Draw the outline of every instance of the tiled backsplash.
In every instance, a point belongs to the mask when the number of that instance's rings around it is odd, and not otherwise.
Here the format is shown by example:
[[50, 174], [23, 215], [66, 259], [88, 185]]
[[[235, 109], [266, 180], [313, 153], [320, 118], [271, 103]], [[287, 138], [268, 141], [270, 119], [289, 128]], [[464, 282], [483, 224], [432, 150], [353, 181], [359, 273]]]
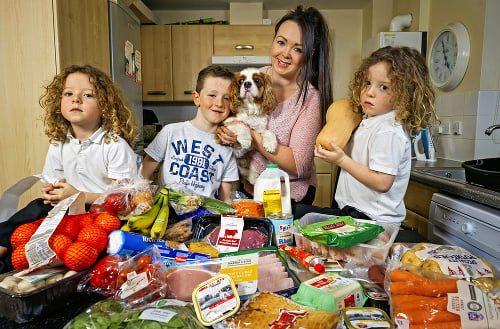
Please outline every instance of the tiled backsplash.
[[485, 129], [491, 125], [500, 123], [500, 91], [480, 91], [461, 94], [457, 94], [445, 96], [441, 96], [436, 99], [436, 109], [442, 126], [446, 126], [448, 122], [452, 128], [454, 123], [462, 122], [462, 134], [458, 135], [450, 134], [439, 134], [437, 126], [433, 131], [437, 139], [437, 156], [443, 158], [464, 161], [483, 158], [500, 157], [500, 129], [496, 130], [489, 136], [484, 133]]

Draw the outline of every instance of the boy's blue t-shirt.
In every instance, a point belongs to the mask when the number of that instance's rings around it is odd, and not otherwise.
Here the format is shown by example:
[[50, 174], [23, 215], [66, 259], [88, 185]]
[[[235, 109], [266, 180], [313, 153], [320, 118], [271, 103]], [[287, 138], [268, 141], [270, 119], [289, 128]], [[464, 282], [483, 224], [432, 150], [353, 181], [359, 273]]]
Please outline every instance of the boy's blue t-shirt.
[[144, 151], [155, 160], [162, 163], [160, 178], [160, 184], [168, 187], [186, 189], [198, 195], [214, 198], [221, 182], [230, 182], [239, 180], [237, 164], [231, 148], [217, 143], [214, 138], [214, 134], [208, 133], [200, 130], [187, 121], [166, 125]]

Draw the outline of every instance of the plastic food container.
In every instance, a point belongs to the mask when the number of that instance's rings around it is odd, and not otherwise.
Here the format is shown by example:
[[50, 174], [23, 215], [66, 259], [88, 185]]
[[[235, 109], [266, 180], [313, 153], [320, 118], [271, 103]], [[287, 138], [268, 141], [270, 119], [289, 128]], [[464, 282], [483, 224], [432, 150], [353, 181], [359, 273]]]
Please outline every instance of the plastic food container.
[[[25, 293], [16, 293], [1, 287], [0, 288], [0, 314], [7, 318], [19, 323], [23, 323], [28, 322], [47, 314], [56, 311], [62, 311], [77, 299], [73, 298], [77, 295], [77, 287], [84, 275], [89, 271], [81, 271], [71, 276], [41, 288]], [[0, 275], [0, 282], [6, 277], [10, 276], [18, 272], [17, 270]]]
[[[358, 219], [356, 220], [363, 222], [375, 223], [384, 227], [385, 231], [381, 233], [374, 239], [345, 248], [339, 248], [330, 246], [312, 241], [303, 236], [295, 227], [291, 227], [295, 239], [295, 243], [298, 248], [306, 251], [314, 255], [339, 261], [364, 263], [369, 260], [381, 263], [385, 260], [396, 237], [399, 229], [399, 225], [390, 223], [369, 221]], [[299, 220], [301, 226], [323, 221], [337, 216], [315, 213], [308, 213]]]
[[379, 328], [394, 329], [395, 327], [393, 323], [386, 313], [382, 310], [376, 308], [364, 307], [359, 308], [345, 308], [341, 310], [342, 324], [343, 329], [375, 328]]
[[[221, 215], [214, 215], [210, 214], [208, 215], [204, 215], [198, 220], [193, 229], [193, 241], [197, 241], [205, 239], [207, 235], [215, 230], [220, 225], [221, 219]], [[272, 223], [269, 219], [265, 218], [244, 217], [244, 230], [253, 229], [261, 232], [267, 236], [267, 240], [262, 247], [271, 246], [272, 242], [273, 227]]]

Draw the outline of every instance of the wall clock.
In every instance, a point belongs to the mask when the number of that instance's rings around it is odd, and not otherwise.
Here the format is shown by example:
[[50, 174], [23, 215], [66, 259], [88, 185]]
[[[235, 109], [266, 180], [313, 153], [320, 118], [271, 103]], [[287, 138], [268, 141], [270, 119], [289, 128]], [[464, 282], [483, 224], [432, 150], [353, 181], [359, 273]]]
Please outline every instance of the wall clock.
[[455, 89], [463, 79], [469, 62], [470, 50], [470, 41], [468, 32], [464, 24], [457, 22], [453, 22], [442, 29], [437, 35], [432, 44], [428, 59], [428, 64], [430, 71], [431, 80], [436, 87], [444, 91], [449, 91]]

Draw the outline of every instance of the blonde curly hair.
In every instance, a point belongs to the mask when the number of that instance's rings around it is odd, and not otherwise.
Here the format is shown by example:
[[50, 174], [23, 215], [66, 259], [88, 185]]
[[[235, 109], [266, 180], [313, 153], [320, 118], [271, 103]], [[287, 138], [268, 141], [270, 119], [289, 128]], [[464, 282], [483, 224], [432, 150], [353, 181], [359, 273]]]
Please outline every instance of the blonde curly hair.
[[435, 109], [435, 93], [430, 81], [428, 69], [424, 58], [417, 50], [407, 47], [394, 47], [388, 46], [374, 51], [371, 55], [364, 59], [355, 74], [353, 79], [350, 84], [350, 90], [352, 91], [351, 100], [356, 108], [360, 111], [362, 111], [360, 96], [366, 85], [368, 70], [371, 66], [381, 62], [386, 62], [389, 66], [389, 70], [388, 76], [391, 80], [391, 88], [393, 92], [392, 99], [397, 120], [401, 121], [408, 130], [412, 130], [417, 132], [425, 128], [429, 128], [439, 121]]
[[112, 140], [116, 142], [118, 135], [125, 139], [132, 148], [139, 135], [137, 126], [134, 114], [128, 106], [122, 93], [119, 88], [107, 74], [96, 68], [89, 65], [78, 66], [74, 65], [65, 69], [54, 77], [51, 83], [44, 87], [45, 89], [39, 100], [40, 105], [44, 111], [42, 117], [45, 128], [44, 131], [48, 137], [50, 143], [59, 142], [64, 142], [71, 125], [63, 116], [61, 112], [61, 101], [66, 79], [70, 74], [78, 72], [88, 75], [90, 81], [93, 86], [98, 103], [98, 105], [102, 112], [100, 125], [106, 132], [104, 141], [109, 144]]

